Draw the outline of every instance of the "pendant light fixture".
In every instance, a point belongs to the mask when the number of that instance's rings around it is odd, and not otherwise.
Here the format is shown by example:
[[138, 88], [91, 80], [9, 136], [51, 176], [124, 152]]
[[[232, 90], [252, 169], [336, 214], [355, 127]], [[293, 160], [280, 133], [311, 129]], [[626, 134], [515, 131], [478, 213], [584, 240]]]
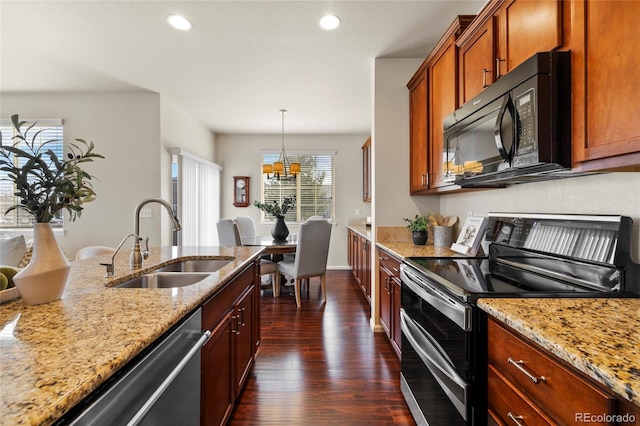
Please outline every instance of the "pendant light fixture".
[[295, 179], [300, 172], [300, 163], [296, 162], [291, 163], [287, 157], [284, 142], [284, 116], [287, 110], [281, 108], [282, 124], [281, 149], [278, 161], [277, 161], [272, 164], [263, 164], [263, 173], [267, 175], [267, 179], [270, 179], [270, 173], [273, 173], [274, 177], [278, 180], [282, 178], [289, 178], [293, 177]]

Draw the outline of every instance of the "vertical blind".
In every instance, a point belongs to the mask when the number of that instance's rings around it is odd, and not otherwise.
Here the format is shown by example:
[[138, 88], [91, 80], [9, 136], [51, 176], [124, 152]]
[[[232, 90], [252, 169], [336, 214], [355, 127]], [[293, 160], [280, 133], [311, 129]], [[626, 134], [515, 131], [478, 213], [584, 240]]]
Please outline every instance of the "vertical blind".
[[214, 246], [218, 244], [217, 225], [220, 215], [220, 173], [222, 169], [219, 165], [200, 158], [181, 149], [173, 149], [172, 152], [175, 156], [177, 161], [177, 174], [175, 183], [176, 191], [174, 192], [176, 211], [183, 228], [178, 234], [178, 244], [182, 246]]
[[[15, 185], [8, 177], [8, 173], [0, 170], [0, 228], [31, 228], [35, 220], [32, 215], [21, 209], [17, 209], [5, 215], [6, 210], [11, 206], [19, 203], [19, 199], [15, 195]], [[44, 151], [52, 150], [60, 161], [64, 160], [63, 153], [63, 128], [61, 119], [20, 119], [29, 122], [21, 128], [23, 134], [31, 124], [36, 123], [25, 136], [30, 143], [32, 136], [39, 132], [35, 140], [34, 151], [47, 141], [52, 141], [45, 146]], [[10, 119], [1, 119], [0, 124], [3, 145], [13, 145], [14, 129]], [[52, 227], [63, 227], [63, 213], [62, 211], [50, 222]], [[18, 166], [23, 166], [27, 159], [22, 158], [13, 162]], [[46, 162], [51, 164], [50, 157], [45, 153], [42, 158]], [[24, 150], [26, 146], [25, 142], [20, 142], [17, 147]]]
[[[295, 199], [295, 208], [288, 211], [285, 216], [285, 220], [291, 222], [302, 222], [313, 216], [321, 216], [330, 220], [334, 220], [335, 212], [335, 189], [334, 166], [335, 152], [295, 152], [288, 153], [288, 157], [291, 162], [299, 162], [301, 166], [301, 172], [295, 179], [289, 178], [279, 180], [273, 176], [262, 175], [262, 203], [282, 202], [287, 196]], [[262, 164], [278, 161], [279, 151], [262, 151]], [[261, 221], [273, 221], [274, 218], [262, 211], [261, 216]]]

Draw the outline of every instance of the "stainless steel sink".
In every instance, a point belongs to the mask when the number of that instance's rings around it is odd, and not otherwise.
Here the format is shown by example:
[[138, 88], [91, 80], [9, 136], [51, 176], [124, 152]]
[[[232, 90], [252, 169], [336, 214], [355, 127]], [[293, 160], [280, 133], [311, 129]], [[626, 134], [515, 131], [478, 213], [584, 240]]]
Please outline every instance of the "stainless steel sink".
[[119, 288], [174, 288], [188, 286], [203, 280], [211, 274], [205, 273], [194, 273], [172, 272], [153, 272], [129, 280], [116, 286]]
[[211, 273], [217, 271], [231, 262], [234, 259], [194, 259], [190, 260], [187, 260], [176, 262], [158, 269], [157, 272], [207, 272]]

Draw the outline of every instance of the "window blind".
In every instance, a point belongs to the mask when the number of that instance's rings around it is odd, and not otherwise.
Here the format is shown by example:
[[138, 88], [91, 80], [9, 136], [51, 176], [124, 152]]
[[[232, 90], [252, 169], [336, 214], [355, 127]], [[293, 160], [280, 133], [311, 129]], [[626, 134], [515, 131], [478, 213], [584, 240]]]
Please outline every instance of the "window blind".
[[[20, 200], [15, 195], [15, 184], [9, 179], [7, 171], [0, 171], [0, 228], [31, 228], [35, 220], [32, 215], [21, 209], [17, 209], [5, 215], [6, 210], [12, 205], [19, 204]], [[35, 139], [34, 149], [38, 149], [43, 143], [50, 141], [43, 150], [52, 150], [60, 160], [64, 160], [63, 151], [63, 128], [61, 119], [24, 119], [19, 120], [37, 124], [27, 132], [27, 139], [31, 141], [33, 135], [38, 135]], [[15, 130], [10, 119], [0, 119], [0, 129], [3, 145], [14, 145]], [[52, 227], [63, 228], [63, 213], [62, 211], [50, 222]], [[25, 165], [26, 160], [22, 158], [14, 161], [17, 166]], [[49, 156], [45, 154], [42, 159], [52, 167]], [[17, 147], [24, 150], [26, 146], [26, 142], [20, 142]], [[30, 124], [26, 124], [21, 128], [24, 134]]]
[[183, 228], [178, 234], [178, 245], [185, 246], [214, 246], [218, 244], [217, 223], [220, 216], [220, 172], [222, 168], [216, 164], [200, 158], [181, 149], [175, 149], [171, 151], [175, 157], [177, 165], [177, 174], [174, 178], [176, 187], [174, 192], [176, 211]]
[[[295, 179], [289, 178], [279, 180], [272, 175], [268, 178], [266, 174], [262, 174], [262, 203], [271, 203], [276, 200], [280, 204], [287, 197], [293, 197], [296, 202], [295, 208], [288, 211], [285, 216], [285, 220], [291, 222], [302, 222], [313, 216], [321, 216], [334, 221], [335, 211], [335, 199], [334, 194], [335, 190], [334, 167], [335, 152], [295, 152], [288, 153], [288, 157], [291, 162], [299, 162], [301, 166], [301, 172]], [[262, 164], [277, 161], [279, 156], [279, 151], [262, 151]], [[261, 221], [273, 221], [274, 217], [261, 211]]]

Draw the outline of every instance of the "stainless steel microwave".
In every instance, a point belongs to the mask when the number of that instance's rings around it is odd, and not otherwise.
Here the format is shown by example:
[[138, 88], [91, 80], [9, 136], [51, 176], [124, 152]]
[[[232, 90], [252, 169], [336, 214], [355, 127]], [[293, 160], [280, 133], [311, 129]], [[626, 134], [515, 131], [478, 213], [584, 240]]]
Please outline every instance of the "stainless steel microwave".
[[444, 180], [465, 187], [504, 187], [512, 184], [551, 179], [570, 176], [571, 160], [571, 115], [570, 52], [556, 52], [537, 53], [444, 119], [444, 147], [443, 158]]

